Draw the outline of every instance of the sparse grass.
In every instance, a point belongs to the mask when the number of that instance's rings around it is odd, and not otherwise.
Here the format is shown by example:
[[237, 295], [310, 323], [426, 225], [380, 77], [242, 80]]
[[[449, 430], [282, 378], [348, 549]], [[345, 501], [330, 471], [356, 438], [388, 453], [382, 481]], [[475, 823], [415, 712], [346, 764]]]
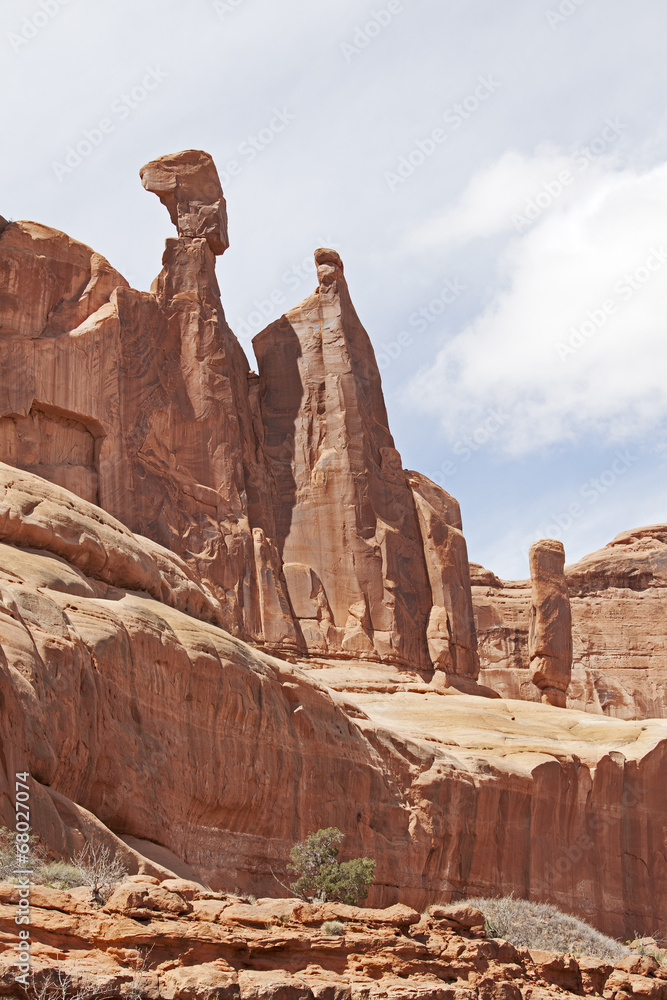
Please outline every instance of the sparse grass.
[[242, 890], [237, 886], [234, 890], [233, 895], [238, 897], [242, 902], [252, 905], [254, 905], [257, 901], [255, 896], [247, 893]]
[[[4, 825], [0, 830], [0, 881], [10, 882], [14, 881], [17, 872], [25, 867], [25, 860], [17, 855], [15, 834]], [[28, 841], [30, 850], [27, 857], [34, 872], [33, 881], [41, 882], [41, 873], [46, 864], [41, 847], [31, 832]]]
[[[649, 956], [653, 958], [661, 964], [667, 964], [667, 949], [662, 948], [656, 943], [643, 943], [640, 935], [636, 933], [634, 940], [627, 941], [629, 948], [636, 954], [643, 956]], [[653, 942], [655, 942], [655, 935], [653, 935]]]
[[516, 947], [540, 949], [576, 955], [590, 955], [615, 962], [630, 953], [630, 949], [614, 939], [607, 936], [575, 917], [561, 912], [554, 905], [534, 903], [509, 896], [495, 899], [473, 898], [466, 900], [465, 904], [478, 908], [485, 914], [487, 936], [506, 939]]
[[344, 926], [342, 922], [333, 920], [323, 922], [320, 930], [326, 935], [334, 935], [339, 936], [344, 934]]
[[44, 863], [36, 872], [39, 882], [53, 888], [63, 890], [88, 885], [87, 881], [79, 868], [69, 862], [56, 860]]

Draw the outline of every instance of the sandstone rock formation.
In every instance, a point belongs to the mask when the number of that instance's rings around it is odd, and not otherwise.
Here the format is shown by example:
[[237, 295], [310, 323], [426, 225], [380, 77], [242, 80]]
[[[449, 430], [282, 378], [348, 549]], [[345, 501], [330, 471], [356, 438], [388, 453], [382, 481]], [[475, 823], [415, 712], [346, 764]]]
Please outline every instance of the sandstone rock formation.
[[254, 638], [297, 644], [280, 577], [274, 577], [265, 618], [271, 625], [264, 633], [257, 578], [266, 568], [256, 564], [254, 539], [248, 516], [248, 495], [261, 490], [263, 472], [255, 458], [247, 387], [248, 363], [224, 320], [213, 269], [213, 255], [204, 239], [170, 239], [154, 294], [133, 291], [103, 258], [55, 231], [30, 223], [13, 223], [0, 236], [0, 273], [5, 291], [0, 298], [0, 353], [6, 373], [0, 392], [0, 458], [67, 488], [112, 514], [125, 525], [183, 556], [220, 603], [226, 627]]
[[[628, 719], [667, 718], [667, 526], [653, 525], [621, 533], [608, 546], [565, 568], [572, 618], [573, 666], [567, 701], [568, 707]], [[471, 580], [481, 665], [480, 682], [506, 697], [536, 700], [541, 697], [531, 682], [528, 643], [531, 597], [531, 581], [501, 581], [483, 567], [471, 566]]]
[[379, 376], [371, 345], [352, 305], [337, 253], [317, 251], [319, 289], [256, 339], [261, 374], [256, 377], [224, 317], [213, 262], [228, 246], [226, 206], [215, 167], [208, 153], [191, 150], [153, 160], [141, 169], [142, 183], [165, 204], [180, 235], [167, 241], [161, 272], [149, 293], [133, 291], [104, 258], [60, 233], [32, 223], [10, 223], [0, 235], [0, 356], [7, 376], [0, 391], [0, 460], [37, 474], [98, 505], [131, 529], [180, 555], [221, 608], [221, 620], [232, 633], [277, 649], [374, 658], [475, 680], [477, 669], [469, 580], [461, 568], [466, 553], [460, 526], [448, 532], [449, 541], [433, 543], [433, 524], [453, 501], [431, 483], [428, 519], [418, 518], [414, 497], [389, 431]]
[[216, 607], [172, 554], [131, 535], [101, 509], [31, 474], [0, 465], [3, 488], [0, 497], [0, 623], [3, 756], [0, 760], [0, 824], [13, 824], [12, 775], [26, 769], [32, 774], [31, 813], [35, 831], [59, 854], [70, 854], [104, 826], [113, 845], [119, 837], [130, 847], [133, 869], [175, 871], [175, 863], [219, 890], [239, 886], [258, 895], [277, 891], [273, 871], [283, 882], [290, 845], [316, 828], [335, 824], [346, 833], [346, 850], [378, 860], [371, 906], [403, 902], [419, 908], [472, 893], [490, 895], [499, 884], [509, 893], [551, 901], [619, 936], [667, 928], [667, 878], [658, 844], [667, 818], [662, 782], [667, 758], [667, 723], [653, 720], [639, 724], [605, 718], [592, 727], [589, 716], [544, 705], [479, 698], [426, 684], [417, 671], [354, 660], [303, 661], [297, 667], [261, 652], [187, 611], [215, 615]]
[[[142, 995], [159, 1000], [206, 1000], [212, 996], [232, 1000], [361, 1000], [366, 997], [375, 1000], [510, 1000], [564, 998], [571, 995], [667, 999], [667, 967], [648, 957], [630, 954], [614, 963], [597, 957], [563, 955], [534, 949], [517, 948], [505, 940], [485, 937], [482, 913], [468, 906], [435, 907], [422, 915], [406, 906], [367, 910], [339, 904], [309, 905], [298, 899], [263, 898], [250, 905], [237, 897], [207, 891], [189, 881], [138, 876], [119, 886], [101, 911], [90, 904], [88, 890], [61, 891], [41, 886], [32, 889], [31, 961], [38, 989], [55, 973], [112, 996]], [[0, 886], [0, 940], [12, 939], [18, 893], [7, 884]], [[16, 953], [8, 947], [0, 958], [0, 996], [15, 993]], [[336, 921], [341, 933], [330, 933], [326, 921]]]
[[344, 652], [361, 658], [389, 659], [428, 671], [432, 664], [454, 674], [476, 677], [475, 642], [463, 535], [449, 530], [451, 554], [447, 552], [445, 510], [451, 498], [421, 476], [438, 510], [419, 499], [425, 514], [420, 514], [389, 430], [378, 370], [371, 343], [352, 305], [340, 258], [334, 250], [316, 252], [319, 287], [310, 298], [259, 334], [253, 342], [259, 365], [259, 406], [264, 427], [263, 444], [275, 485], [275, 523], [289, 596], [308, 651], [317, 654]]
[[531, 680], [541, 693], [541, 701], [564, 708], [571, 676], [572, 656], [572, 627], [569, 595], [564, 572], [565, 556], [563, 543], [552, 539], [544, 539], [531, 545], [529, 556], [532, 585], [529, 636], [529, 649]]
[[420, 526], [433, 602], [427, 626], [428, 653], [434, 665], [445, 672], [451, 683], [471, 691], [480, 689], [469, 684], [478, 677], [479, 665], [471, 590], [466, 586], [468, 575], [467, 549], [463, 533], [459, 504], [443, 490], [418, 472], [408, 472], [408, 479], [415, 501]]
[[[13, 773], [31, 772], [31, 818], [38, 835], [58, 854], [70, 854], [89, 839], [103, 839], [144, 877], [187, 876], [226, 890], [274, 893], [293, 842], [322, 826], [340, 826], [348, 850], [378, 860], [371, 905], [440, 903], [497, 890], [554, 902], [618, 936], [667, 929], [667, 877], [661, 844], [667, 816], [663, 784], [667, 751], [667, 722], [599, 719], [541, 704], [478, 697], [478, 657], [466, 552], [457, 502], [420, 474], [405, 471], [390, 434], [373, 349], [354, 309], [337, 253], [319, 250], [317, 291], [255, 338], [260, 374], [253, 373], [224, 316], [213, 266], [227, 242], [225, 207], [214, 166], [205, 153], [190, 151], [147, 164], [142, 180], [169, 208], [180, 235], [167, 241], [162, 270], [149, 292], [136, 291], [93, 250], [36, 223], [10, 223], [0, 233], [0, 460], [0, 792], [0, 822], [13, 823]], [[573, 613], [601, 602], [624, 620], [642, 606], [663, 610], [644, 662], [659, 660], [664, 614], [666, 536], [648, 529], [614, 542], [614, 551], [576, 567], [570, 583]], [[488, 619], [480, 623], [486, 674], [490, 622], [514, 602], [512, 624], [502, 626], [527, 677], [529, 589], [510, 588], [480, 569], [473, 588], [478, 616], [482, 590]], [[578, 691], [577, 640], [569, 704], [589, 704]], [[495, 672], [508, 674], [500, 648]]]
[[177, 229], [179, 237], [204, 238], [215, 255], [222, 255], [229, 246], [226, 204], [216, 168], [211, 156], [201, 151], [189, 150], [174, 154], [168, 154], [146, 164], [139, 170], [143, 186], [158, 196], [169, 212], [171, 220]]

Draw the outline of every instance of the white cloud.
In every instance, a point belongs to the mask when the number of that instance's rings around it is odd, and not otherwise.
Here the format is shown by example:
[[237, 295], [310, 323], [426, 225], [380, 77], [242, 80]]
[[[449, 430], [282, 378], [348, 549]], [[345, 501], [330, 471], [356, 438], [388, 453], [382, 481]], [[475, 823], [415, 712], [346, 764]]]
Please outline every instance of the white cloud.
[[[462, 245], [504, 229], [508, 238], [499, 264], [504, 278], [484, 311], [442, 347], [434, 364], [414, 377], [407, 392], [412, 403], [438, 417], [445, 435], [450, 441], [482, 424], [490, 406], [502, 406], [512, 417], [493, 442], [511, 454], [519, 455], [592, 433], [607, 441], [623, 441], [657, 428], [667, 414], [664, 374], [667, 367], [667, 163], [642, 173], [599, 160], [573, 178], [560, 197], [554, 196], [519, 234], [513, 224], [516, 205], [535, 199], [545, 174], [557, 178], [565, 161], [559, 153], [549, 158], [542, 152], [531, 161], [510, 153], [473, 179], [448, 218], [417, 234], [416, 243], [435, 245], [438, 224], [443, 255], [450, 252], [452, 240]], [[527, 183], [522, 194], [511, 178]]]

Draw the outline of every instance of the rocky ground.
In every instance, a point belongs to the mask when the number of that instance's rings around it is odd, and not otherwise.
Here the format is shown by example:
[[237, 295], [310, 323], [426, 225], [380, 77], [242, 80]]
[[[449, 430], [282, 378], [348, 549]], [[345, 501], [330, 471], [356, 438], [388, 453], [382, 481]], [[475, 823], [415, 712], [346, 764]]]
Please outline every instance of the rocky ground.
[[[370, 1000], [387, 997], [402, 1000], [531, 1000], [575, 994], [627, 1000], [634, 997], [661, 1000], [667, 997], [667, 967], [649, 956], [632, 953], [613, 964], [606, 959], [516, 948], [507, 941], [486, 937], [482, 912], [467, 905], [433, 906], [423, 915], [401, 903], [385, 909], [360, 908], [338, 904], [309, 904], [297, 899], [261, 899], [256, 902], [209, 891], [187, 880], [134, 876], [118, 886], [102, 908], [90, 902], [90, 889], [62, 891], [42, 886], [31, 887], [31, 964], [37, 988], [57, 969], [81, 988], [95, 984], [102, 995], [190, 1000], [237, 997], [246, 1000]], [[17, 890], [6, 884], [0, 886], [0, 985], [2, 995], [17, 995], [14, 943]]]

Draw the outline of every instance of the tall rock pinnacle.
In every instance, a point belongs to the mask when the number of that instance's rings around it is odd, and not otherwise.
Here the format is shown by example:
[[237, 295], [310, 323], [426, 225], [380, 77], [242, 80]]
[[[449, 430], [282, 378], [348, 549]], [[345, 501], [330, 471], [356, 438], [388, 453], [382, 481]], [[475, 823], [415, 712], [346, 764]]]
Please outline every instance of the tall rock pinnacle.
[[[289, 596], [307, 648], [311, 653], [344, 653], [360, 657], [394, 659], [427, 670], [432, 664], [426, 636], [433, 599], [415, 500], [389, 430], [379, 373], [372, 346], [351, 302], [340, 256], [328, 248], [315, 252], [319, 287], [309, 298], [260, 333], [253, 342], [260, 373], [261, 412], [265, 428], [264, 447], [276, 485], [275, 521]], [[437, 651], [438, 666], [453, 665]], [[467, 571], [461, 573], [461, 584], [468, 594]], [[472, 621], [471, 607], [466, 607], [466, 626]]]
[[529, 556], [532, 585], [530, 617], [529, 648], [531, 680], [542, 692], [542, 701], [565, 708], [567, 692], [571, 677], [572, 651], [571, 611], [567, 583], [564, 572], [565, 556], [563, 544], [555, 539], [544, 539], [533, 544], [530, 549]]

